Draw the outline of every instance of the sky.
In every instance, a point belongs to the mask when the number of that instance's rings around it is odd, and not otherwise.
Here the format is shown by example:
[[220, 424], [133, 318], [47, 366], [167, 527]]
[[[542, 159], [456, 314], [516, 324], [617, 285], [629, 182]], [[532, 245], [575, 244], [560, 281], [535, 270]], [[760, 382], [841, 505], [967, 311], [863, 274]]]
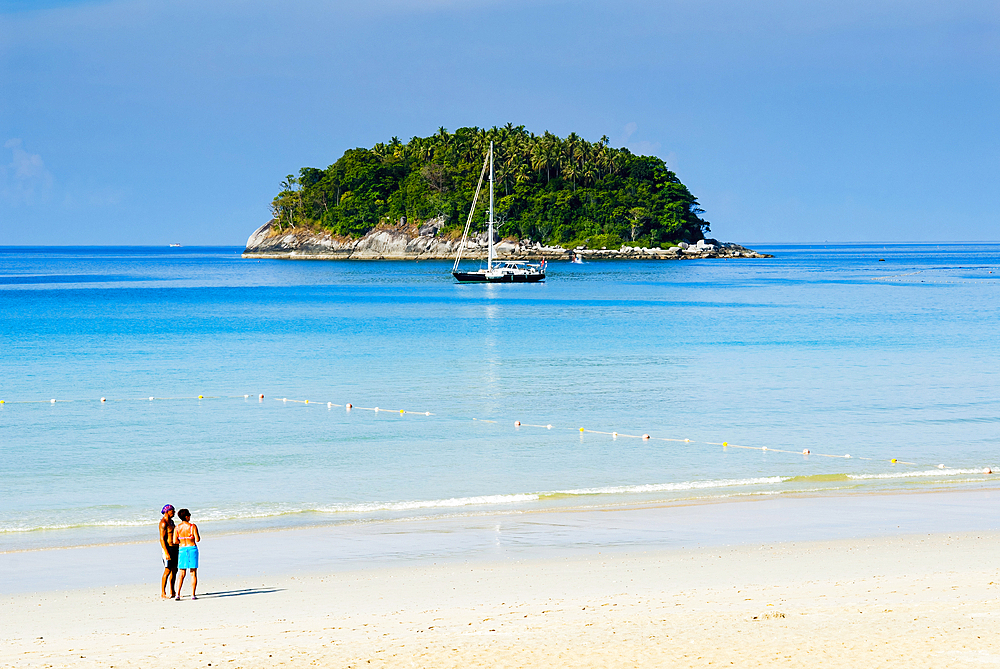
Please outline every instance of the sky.
[[615, 145], [664, 159], [699, 200], [715, 238], [747, 244], [873, 241], [1000, 241], [1000, 2], [990, 1], [810, 0], [640, 0], [629, 2], [538, 0], [198, 0], [0, 0], [0, 245], [241, 245], [268, 217], [268, 206], [284, 176], [304, 166], [327, 167], [348, 149], [466, 126], [523, 125], [534, 133], [577, 134], [594, 142], [606, 133]]

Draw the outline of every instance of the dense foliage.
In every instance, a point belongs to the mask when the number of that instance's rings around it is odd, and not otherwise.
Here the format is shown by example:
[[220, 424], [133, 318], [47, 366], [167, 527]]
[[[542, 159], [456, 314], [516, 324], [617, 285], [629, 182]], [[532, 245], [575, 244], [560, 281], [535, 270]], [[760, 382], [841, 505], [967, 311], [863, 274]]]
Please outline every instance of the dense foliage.
[[[320, 228], [345, 237], [360, 237], [379, 224], [419, 223], [441, 216], [446, 222], [441, 234], [455, 233], [464, 226], [490, 141], [494, 142], [496, 218], [501, 236], [561, 245], [616, 248], [622, 244], [665, 247], [678, 240], [697, 241], [710, 229], [695, 198], [661, 159], [610, 147], [607, 136], [592, 144], [571, 133], [564, 140], [548, 132], [538, 136], [510, 123], [499, 129], [461, 128], [450, 134], [443, 128], [428, 138], [415, 137], [405, 144], [395, 137], [370, 149], [351, 149], [327, 169], [301, 168], [298, 178], [289, 174], [271, 205], [277, 227], [299, 226]], [[484, 184], [473, 226], [481, 230], [485, 224], [488, 193]]]

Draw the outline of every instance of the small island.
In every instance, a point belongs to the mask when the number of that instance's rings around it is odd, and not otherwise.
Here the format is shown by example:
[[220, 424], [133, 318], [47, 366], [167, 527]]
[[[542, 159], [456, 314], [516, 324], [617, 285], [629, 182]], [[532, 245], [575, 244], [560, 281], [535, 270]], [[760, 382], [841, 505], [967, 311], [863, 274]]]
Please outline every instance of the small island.
[[[370, 148], [351, 149], [326, 169], [305, 167], [286, 177], [271, 204], [272, 218], [250, 236], [243, 257], [338, 259], [453, 259], [474, 196], [485, 152], [491, 141], [495, 144], [496, 256], [508, 259], [560, 258], [575, 253], [588, 257], [635, 258], [770, 257], [742, 247], [705, 238], [710, 228], [695, 197], [661, 159], [611, 147], [606, 136], [593, 144], [572, 133], [563, 139], [548, 132], [536, 135], [509, 123], [501, 128], [461, 128], [451, 133], [441, 127], [432, 137], [414, 137], [404, 144], [397, 138]], [[472, 226], [479, 231], [466, 256], [484, 255], [488, 241], [481, 222], [485, 219], [487, 203], [480, 197]]]

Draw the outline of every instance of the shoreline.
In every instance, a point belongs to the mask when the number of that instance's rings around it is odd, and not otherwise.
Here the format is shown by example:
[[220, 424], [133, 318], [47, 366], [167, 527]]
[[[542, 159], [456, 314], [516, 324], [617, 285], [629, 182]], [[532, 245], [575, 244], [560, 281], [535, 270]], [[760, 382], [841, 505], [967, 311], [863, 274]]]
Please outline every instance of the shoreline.
[[[504, 511], [473, 516], [437, 517], [260, 530], [213, 534], [211, 524], [200, 524], [205, 538], [203, 553], [213, 579], [319, 571], [351, 570], [361, 566], [379, 569], [439, 562], [482, 562], [576, 555], [593, 550], [605, 551], [697, 549], [706, 547], [898, 536], [912, 534], [977, 531], [1000, 532], [1000, 521], [991, 511], [1000, 499], [1000, 488], [900, 493], [775, 497], [676, 505], [631, 505], [595, 509]], [[142, 542], [23, 550], [0, 553], [0, 594], [34, 591], [57, 591], [85, 587], [107, 587], [148, 582], [159, 563], [159, 550], [154, 540]], [[111, 575], [106, 564], [120, 565]]]
[[488, 561], [431, 563], [220, 578], [203, 573], [200, 601], [160, 601], [153, 583], [1, 596], [5, 612], [3, 666], [14, 667], [57, 665], [170, 667], [175, 666], [301, 667], [314, 666], [436, 667], [521, 666], [633, 667], [779, 664], [783, 666], [963, 666], [1000, 661], [1000, 634], [994, 625], [1000, 606], [995, 554], [1000, 547], [1000, 532], [943, 533], [652, 550], [636, 547], [627, 551], [588, 550], [579, 554]]
[[[768, 493], [762, 492], [717, 496], [705, 496], [673, 499], [620, 501], [578, 506], [532, 506], [530, 502], [498, 508], [482, 508], [467, 512], [458, 511], [429, 515], [345, 518], [337, 520], [319, 518], [291, 524], [273, 524], [255, 517], [241, 520], [201, 520], [198, 525], [208, 528], [214, 537], [230, 537], [284, 532], [336, 530], [337, 528], [367, 526], [400, 526], [409, 523], [474, 523], [481, 519], [518, 518], [566, 514], [662, 512], [671, 509], [723, 505], [755, 504], [772, 500], [803, 500], [848, 499], [860, 497], [907, 497], [925, 495], [962, 495], [994, 492], [1000, 497], [1000, 483], [983, 482], [976, 486], [935, 487], [928, 489], [877, 489], [847, 492], [838, 489]], [[134, 537], [113, 538], [85, 543], [60, 543], [11, 547], [0, 544], [0, 556], [11, 554], [138, 545], [147, 543], [146, 539]], [[26, 531], [25, 535], [40, 535], [66, 533], [92, 533], [100, 531], [122, 531], [118, 526], [83, 525], [73, 529], [41, 529]], [[147, 524], [127, 526], [128, 534], [134, 535], [136, 530], [148, 535]], [[9, 532], [8, 537], [18, 537], [18, 532]]]
[[[414, 226], [380, 226], [358, 239], [336, 237], [327, 232], [300, 228], [277, 230], [273, 227], [274, 221], [270, 221], [251, 233], [241, 257], [247, 259], [366, 260], [455, 260], [460, 241], [437, 237], [437, 229], [433, 228], [426, 234], [420, 234]], [[763, 254], [736, 244], [710, 239], [701, 240], [694, 244], [681, 243], [668, 249], [639, 247], [623, 245], [617, 249], [570, 249], [508, 238], [495, 244], [495, 260], [568, 260], [575, 254], [590, 260], [606, 259], [669, 260], [723, 258], [774, 258], [769, 254]], [[469, 260], [481, 260], [486, 258], [488, 244], [484, 237], [469, 241], [462, 257]]]
[[[157, 594], [161, 570], [157, 543], [0, 554], [0, 603], [5, 613], [0, 666], [15, 668], [44, 666], [145, 667], [394, 667], [682, 667], [771, 665], [802, 667], [908, 666], [930, 668], [1000, 663], [1000, 574], [994, 560], [1000, 548], [1000, 522], [993, 513], [1000, 491], [981, 490], [762, 500], [692, 506], [526, 514], [526, 519], [500, 514], [470, 526], [450, 526], [440, 520], [339, 528], [310, 528], [224, 536], [204, 532], [198, 601], [162, 601]], [[525, 530], [511, 541], [506, 522]]]

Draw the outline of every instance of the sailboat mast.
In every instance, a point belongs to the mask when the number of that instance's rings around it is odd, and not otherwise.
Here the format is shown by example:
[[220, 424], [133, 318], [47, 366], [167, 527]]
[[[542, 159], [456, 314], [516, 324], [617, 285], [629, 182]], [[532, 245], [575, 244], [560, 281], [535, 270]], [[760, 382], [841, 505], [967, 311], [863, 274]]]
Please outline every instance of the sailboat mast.
[[488, 240], [488, 252], [487, 271], [492, 270], [494, 258], [494, 190], [493, 143], [491, 140], [489, 153], [490, 171], [489, 181], [490, 189], [489, 215]]

